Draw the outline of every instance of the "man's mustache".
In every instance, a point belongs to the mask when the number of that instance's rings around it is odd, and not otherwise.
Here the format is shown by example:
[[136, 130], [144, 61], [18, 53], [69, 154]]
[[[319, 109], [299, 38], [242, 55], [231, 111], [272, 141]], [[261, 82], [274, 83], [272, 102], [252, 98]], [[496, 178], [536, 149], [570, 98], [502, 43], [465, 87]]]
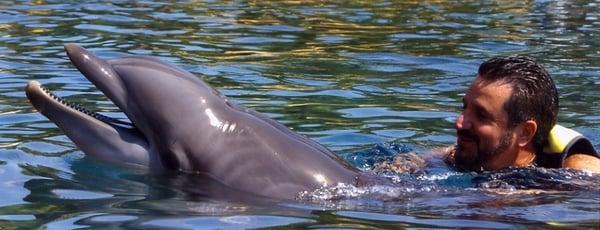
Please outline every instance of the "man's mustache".
[[466, 130], [457, 130], [457, 137], [461, 139], [472, 140], [476, 142], [479, 142], [479, 140], [478, 136]]

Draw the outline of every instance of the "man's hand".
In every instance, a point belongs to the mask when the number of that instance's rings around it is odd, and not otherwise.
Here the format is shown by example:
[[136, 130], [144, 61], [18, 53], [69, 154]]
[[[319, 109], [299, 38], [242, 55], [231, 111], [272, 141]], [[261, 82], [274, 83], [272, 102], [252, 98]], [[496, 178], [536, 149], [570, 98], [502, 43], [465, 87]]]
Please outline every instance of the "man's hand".
[[427, 164], [420, 156], [412, 152], [410, 153], [399, 154], [395, 156], [392, 162], [382, 162], [375, 165], [374, 170], [376, 172], [383, 172], [390, 171], [396, 173], [409, 173], [411, 174], [422, 173]]

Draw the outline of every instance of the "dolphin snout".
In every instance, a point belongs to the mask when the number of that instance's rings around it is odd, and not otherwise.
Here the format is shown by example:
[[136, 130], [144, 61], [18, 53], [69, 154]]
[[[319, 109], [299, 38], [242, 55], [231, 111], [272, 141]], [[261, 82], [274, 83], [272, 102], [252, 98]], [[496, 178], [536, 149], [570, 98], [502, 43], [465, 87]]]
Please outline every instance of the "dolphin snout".
[[52, 95], [44, 91], [44, 90], [39, 82], [34, 80], [32, 80], [27, 83], [25, 90], [26, 95], [28, 99], [35, 109], [40, 112], [44, 112], [49, 104], [54, 102], [55, 101], [51, 100]]

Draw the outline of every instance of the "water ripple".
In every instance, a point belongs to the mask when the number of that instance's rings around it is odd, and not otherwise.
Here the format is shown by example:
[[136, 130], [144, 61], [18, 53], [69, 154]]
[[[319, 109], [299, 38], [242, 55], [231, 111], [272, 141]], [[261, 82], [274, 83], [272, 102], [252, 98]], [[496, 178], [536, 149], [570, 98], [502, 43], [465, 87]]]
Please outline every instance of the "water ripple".
[[[60, 95], [101, 113], [123, 119], [127, 118], [70, 64], [62, 47], [64, 43], [78, 43], [107, 59], [131, 54], [156, 56], [196, 74], [236, 102], [259, 111], [320, 142], [362, 169], [370, 169], [377, 163], [411, 151], [422, 152], [430, 146], [444, 146], [455, 142], [453, 124], [460, 110], [464, 93], [482, 61], [493, 56], [520, 54], [538, 59], [551, 73], [561, 92], [559, 122], [586, 134], [598, 148], [600, 141], [598, 91], [600, 83], [600, 17], [597, 1], [471, 2], [386, 1], [372, 2], [301, 1], [199, 2], [111, 1], [50, 2], [46, 1], [1, 1], [0, 6], [0, 179], [0, 218], [6, 228], [133, 228], [157, 226], [161, 228], [210, 226], [214, 228], [263, 227], [319, 228], [328, 227], [366, 228], [429, 227], [458, 228], [551, 228], [557, 225], [579, 228], [597, 227], [598, 203], [589, 187], [595, 187], [578, 179], [565, 180], [558, 173], [550, 185], [567, 184], [574, 190], [563, 193], [554, 187], [542, 194], [503, 194], [516, 185], [497, 182], [530, 174], [508, 173], [501, 181], [482, 176], [487, 190], [478, 187], [469, 173], [448, 174], [446, 168], [436, 168], [416, 179], [402, 175], [395, 179], [403, 183], [400, 189], [384, 188], [376, 195], [316, 204], [280, 210], [278, 205], [236, 204], [185, 192], [186, 186], [172, 185], [172, 181], [107, 166], [86, 157], [56, 126], [28, 105], [23, 88], [28, 80], [37, 80]], [[543, 184], [542, 177], [528, 182]], [[382, 198], [384, 191], [396, 196]]]

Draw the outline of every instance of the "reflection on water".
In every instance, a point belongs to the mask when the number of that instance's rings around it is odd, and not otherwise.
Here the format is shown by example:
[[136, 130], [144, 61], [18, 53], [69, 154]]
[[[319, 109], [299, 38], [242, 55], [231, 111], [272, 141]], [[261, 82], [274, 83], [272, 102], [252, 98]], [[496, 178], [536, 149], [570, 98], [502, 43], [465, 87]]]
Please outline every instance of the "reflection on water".
[[114, 1], [87, 2], [3, 1], [0, 7], [0, 226], [10, 228], [74, 228], [78, 227], [187, 228], [206, 226], [210, 228], [317, 227], [367, 228], [374, 227], [514, 228], [525, 227], [598, 227], [599, 221], [598, 177], [565, 171], [520, 170], [476, 175], [437, 168], [421, 175], [392, 175], [401, 186], [360, 188], [340, 187], [317, 191], [313, 194], [329, 195], [331, 199], [282, 203], [231, 195], [240, 199], [220, 198], [205, 188], [223, 191], [212, 183], [179, 175], [159, 177], [105, 165], [86, 158], [54, 125], [32, 109], [26, 101], [23, 88], [27, 81], [36, 79], [60, 95], [93, 110], [121, 118], [125, 117], [68, 63], [61, 45], [75, 42], [107, 58], [131, 54], [152, 55], [176, 64], [198, 75], [240, 104], [251, 107], [320, 142], [363, 169], [370, 169], [374, 163], [390, 159], [393, 155], [451, 144], [454, 140], [453, 122], [460, 109], [462, 95], [480, 62], [495, 55], [526, 54], [539, 60], [550, 70], [558, 85], [561, 96], [560, 122], [589, 136], [593, 143], [600, 143], [600, 94], [596, 93], [600, 82], [600, 15], [597, 1], [452, 2], [392, 1], [371, 2], [367, 1], [338, 2], [316, 1], [233, 2], [225, 1], [173, 3]]

